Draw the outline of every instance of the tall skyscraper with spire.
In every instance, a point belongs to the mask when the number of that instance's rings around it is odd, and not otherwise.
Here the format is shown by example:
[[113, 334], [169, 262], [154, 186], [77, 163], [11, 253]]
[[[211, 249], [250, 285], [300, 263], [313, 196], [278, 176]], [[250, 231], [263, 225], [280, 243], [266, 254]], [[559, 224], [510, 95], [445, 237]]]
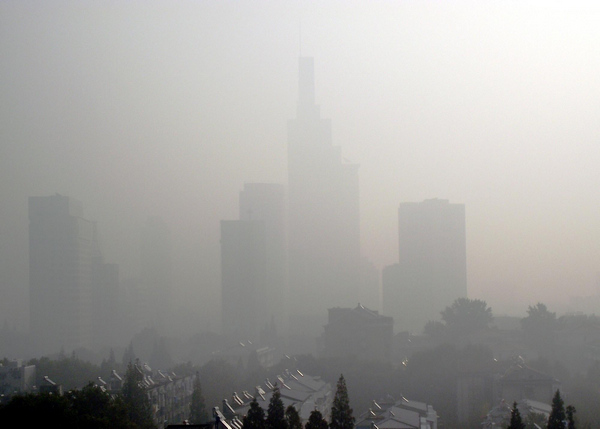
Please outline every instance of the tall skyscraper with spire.
[[357, 304], [360, 258], [359, 200], [358, 164], [342, 163], [341, 147], [332, 145], [331, 120], [321, 118], [319, 106], [315, 104], [314, 62], [312, 58], [301, 57], [299, 61], [299, 91], [296, 117], [288, 122], [288, 173], [289, 271], [291, 328], [306, 333], [319, 332], [326, 320], [328, 307], [353, 307]]

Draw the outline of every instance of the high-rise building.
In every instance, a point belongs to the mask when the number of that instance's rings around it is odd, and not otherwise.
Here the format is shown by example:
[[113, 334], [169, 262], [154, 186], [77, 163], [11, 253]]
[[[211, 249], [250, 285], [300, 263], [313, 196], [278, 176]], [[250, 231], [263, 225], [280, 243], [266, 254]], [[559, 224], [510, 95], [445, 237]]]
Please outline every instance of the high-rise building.
[[155, 216], [147, 217], [146, 224], [142, 227], [140, 247], [141, 255], [141, 287], [144, 292], [145, 307], [147, 316], [143, 323], [147, 326], [151, 326], [155, 328], [164, 329], [172, 310], [172, 269], [171, 238], [168, 226], [162, 218]]
[[382, 275], [383, 291], [383, 309], [385, 314], [393, 317], [397, 328], [402, 330], [421, 331], [428, 320], [440, 320], [440, 312], [447, 306], [451, 305], [455, 299], [467, 296], [465, 213], [465, 204], [450, 204], [448, 200], [432, 199], [417, 203], [401, 203], [398, 211], [399, 263], [385, 268]]
[[266, 265], [265, 280], [265, 290], [266, 300], [261, 311], [274, 325], [278, 332], [283, 333], [287, 331], [289, 320], [287, 308], [288, 299], [287, 276], [287, 248], [285, 216], [285, 190], [283, 184], [271, 183], [246, 183], [239, 196], [239, 219], [243, 221], [260, 221], [264, 222], [265, 246], [265, 261]]
[[261, 326], [267, 321], [266, 294], [265, 288], [267, 271], [266, 254], [265, 221], [257, 220], [222, 220], [221, 225], [221, 267], [222, 321], [223, 333], [227, 336], [242, 340], [256, 340], [259, 336]]
[[353, 307], [358, 303], [357, 291], [360, 280], [360, 247], [358, 165], [343, 162], [340, 147], [332, 145], [331, 120], [321, 118], [319, 106], [315, 104], [314, 65], [313, 59], [302, 57], [299, 62], [299, 94], [296, 118], [289, 121], [288, 127], [289, 271], [291, 327], [300, 332], [316, 336], [326, 320], [328, 307]]
[[99, 253], [95, 223], [84, 218], [82, 204], [74, 199], [56, 194], [55, 196], [29, 197], [29, 271], [30, 293], [30, 330], [34, 345], [35, 352], [42, 353], [73, 350], [80, 347], [89, 347], [92, 342], [92, 293], [94, 264]]

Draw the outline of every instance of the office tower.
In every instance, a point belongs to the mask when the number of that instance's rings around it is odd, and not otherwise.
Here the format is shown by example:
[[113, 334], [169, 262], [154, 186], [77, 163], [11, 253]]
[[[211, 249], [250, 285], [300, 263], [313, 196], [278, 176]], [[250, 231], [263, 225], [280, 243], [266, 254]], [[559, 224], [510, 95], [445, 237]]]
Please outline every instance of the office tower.
[[105, 263], [100, 254], [93, 266], [92, 311], [92, 325], [93, 343], [95, 346], [102, 347], [112, 346], [123, 340], [122, 332], [124, 327], [121, 312], [122, 308], [119, 305], [120, 284], [119, 277], [119, 265], [112, 263]]
[[223, 333], [238, 340], [254, 340], [258, 338], [260, 329], [267, 320], [266, 304], [267, 300], [265, 287], [267, 272], [265, 222], [257, 220], [222, 220], [221, 225], [221, 263], [222, 321]]
[[274, 183], [246, 183], [239, 196], [239, 219], [243, 221], [260, 221], [264, 222], [265, 244], [265, 261], [266, 265], [265, 282], [265, 291], [266, 299], [262, 311], [265, 317], [272, 321], [277, 332], [286, 333], [288, 326], [289, 318], [287, 310], [288, 295], [287, 284], [287, 251], [285, 213], [285, 190], [283, 185]]
[[458, 298], [467, 296], [466, 254], [465, 209], [464, 204], [450, 204], [448, 200], [432, 199], [417, 203], [401, 203], [398, 211], [399, 263], [385, 268], [382, 277], [384, 314], [393, 316], [397, 329], [421, 332], [427, 320], [440, 320], [440, 312]]
[[172, 267], [171, 240], [169, 228], [161, 217], [152, 216], [147, 218], [146, 222], [141, 231], [141, 288], [144, 292], [146, 316], [144, 324], [155, 328], [164, 329], [167, 324], [167, 320], [172, 311]]
[[30, 293], [30, 330], [36, 353], [56, 352], [62, 349], [69, 351], [77, 348], [90, 346], [92, 333], [91, 322], [93, 275], [93, 264], [98, 255], [98, 247], [95, 223], [84, 218], [82, 204], [74, 199], [58, 195], [29, 198], [29, 271]]
[[320, 108], [315, 103], [314, 66], [312, 58], [299, 58], [299, 94], [296, 118], [289, 121], [288, 128], [289, 258], [290, 312], [293, 327], [300, 333], [317, 336], [326, 318], [328, 309], [334, 307], [354, 307], [357, 303], [360, 257], [358, 165], [342, 163], [340, 147], [332, 146], [331, 125], [330, 120], [320, 118]]

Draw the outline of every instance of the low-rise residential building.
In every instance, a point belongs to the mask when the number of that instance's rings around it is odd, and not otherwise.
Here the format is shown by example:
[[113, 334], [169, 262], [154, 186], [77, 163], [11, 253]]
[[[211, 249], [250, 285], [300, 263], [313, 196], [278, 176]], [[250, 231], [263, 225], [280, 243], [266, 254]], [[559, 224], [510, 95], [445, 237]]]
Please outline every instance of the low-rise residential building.
[[7, 397], [14, 394], [27, 393], [33, 391], [36, 377], [36, 369], [35, 365], [24, 365], [21, 359], [9, 361], [6, 365], [0, 364], [0, 395]]
[[560, 387], [560, 381], [549, 375], [543, 373], [527, 366], [523, 360], [519, 360], [506, 371], [499, 380], [499, 394], [502, 399], [511, 404], [515, 401], [519, 401], [526, 399], [543, 403], [551, 403], [553, 397], [555, 393]]
[[222, 415], [226, 424], [233, 428], [240, 427], [244, 416], [250, 407], [250, 403], [255, 396], [261, 408], [267, 411], [273, 391], [276, 387], [280, 389], [281, 399], [285, 408], [291, 405], [295, 407], [302, 421], [306, 422], [313, 410], [319, 410], [325, 419], [329, 419], [334, 394], [330, 384], [319, 377], [305, 374], [297, 370], [287, 370], [272, 380], [266, 379], [264, 384], [255, 387], [254, 392], [244, 391], [240, 393], [233, 392], [232, 397], [224, 399], [221, 409], [217, 408], [213, 411], [216, 416]]
[[[517, 401], [517, 408], [524, 422], [539, 423], [547, 422], [551, 409], [551, 405], [527, 399]], [[482, 429], [492, 429], [506, 427], [509, 425], [514, 402], [509, 404], [505, 400], [501, 400], [499, 404], [492, 408], [487, 414], [482, 424]]]
[[438, 416], [432, 406], [421, 402], [409, 400], [403, 397], [398, 400], [388, 396], [387, 398], [379, 401], [373, 401], [371, 406], [368, 411], [359, 416], [356, 421], [355, 429], [359, 429], [437, 429], [438, 421]]

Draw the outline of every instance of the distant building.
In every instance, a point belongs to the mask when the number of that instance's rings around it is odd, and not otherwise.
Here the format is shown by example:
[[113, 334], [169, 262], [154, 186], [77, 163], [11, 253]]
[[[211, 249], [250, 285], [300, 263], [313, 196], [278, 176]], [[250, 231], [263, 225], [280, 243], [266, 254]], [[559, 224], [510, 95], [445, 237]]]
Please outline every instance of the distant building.
[[550, 404], [555, 393], [560, 387], [560, 381], [549, 375], [528, 367], [525, 363], [521, 361], [510, 367], [502, 376], [499, 380], [499, 390], [500, 398], [511, 404], [515, 401], [519, 401], [526, 399], [543, 403]]
[[467, 297], [465, 213], [465, 204], [450, 204], [448, 200], [431, 199], [418, 203], [401, 203], [398, 212], [399, 263], [385, 268], [382, 273], [383, 293], [383, 313], [394, 317], [396, 329], [420, 333], [428, 320], [440, 320], [440, 312], [458, 298]]
[[74, 199], [57, 194], [53, 196], [29, 198], [29, 271], [30, 293], [30, 330], [36, 353], [58, 352], [61, 348], [71, 350], [81, 347], [89, 347], [92, 343], [92, 296], [94, 264], [99, 255], [96, 224], [84, 218], [82, 204]]
[[16, 393], [20, 394], [32, 392], [34, 388], [36, 376], [36, 369], [35, 365], [23, 365], [22, 360], [15, 360], [8, 363], [8, 365], [4, 366], [0, 364], [0, 396], [7, 397]]
[[145, 326], [150, 326], [161, 329], [165, 328], [168, 316], [173, 311], [172, 302], [172, 260], [170, 231], [167, 224], [161, 217], [151, 216], [146, 221], [141, 232], [140, 250], [141, 254], [141, 284], [146, 310]]
[[360, 415], [356, 420], [355, 429], [371, 429], [375, 428], [396, 429], [437, 429], [438, 425], [438, 417], [436, 412], [432, 406], [424, 403], [403, 398], [397, 401], [390, 397], [386, 399], [378, 401], [374, 401], [368, 411]]
[[376, 311], [370, 310], [360, 304], [354, 308], [332, 308], [328, 310], [329, 320], [319, 341], [320, 355], [324, 357], [344, 357], [353, 356], [361, 360], [376, 361], [389, 361], [391, 357], [393, 332], [393, 318], [381, 315]]
[[266, 292], [266, 279], [267, 271], [265, 225], [265, 221], [243, 220], [237, 221], [221, 221], [221, 281], [222, 303], [222, 322], [223, 332], [226, 336], [236, 338], [240, 340], [257, 340], [260, 334], [260, 329], [268, 320], [268, 312], [264, 305], [267, 301]]
[[[482, 429], [493, 429], [505, 427], [509, 425], [514, 402], [508, 403], [504, 400], [501, 400], [499, 404], [493, 407], [487, 414], [481, 425]], [[528, 420], [533, 415], [537, 415], [539, 419], [538, 423], [544, 424], [546, 423], [551, 412], [551, 406], [548, 404], [530, 400], [528, 399], [517, 401], [517, 408], [524, 422]], [[543, 426], [536, 426], [540, 428]]]
[[[180, 424], [189, 417], [191, 399], [193, 392], [194, 376], [179, 376], [174, 373], [168, 373], [160, 370], [154, 371], [147, 364], [138, 362], [134, 366], [134, 370], [138, 371], [143, 377], [141, 385], [145, 390], [151, 405], [153, 422], [157, 428], [163, 428], [170, 424]], [[108, 381], [102, 380], [99, 376], [95, 384], [105, 391], [112, 395], [120, 394], [123, 384], [123, 379], [114, 369]]]
[[341, 155], [340, 147], [332, 145], [331, 120], [321, 118], [319, 106], [315, 104], [314, 60], [302, 56], [299, 60], [299, 91], [296, 117], [288, 122], [288, 185], [290, 314], [292, 334], [316, 336], [323, 323], [326, 309], [338, 306], [348, 306], [358, 302], [358, 290], [360, 283], [360, 242], [358, 165], [345, 162]]
[[280, 389], [281, 399], [285, 409], [290, 405], [295, 407], [303, 423], [307, 422], [312, 410], [319, 410], [325, 419], [329, 420], [334, 394], [330, 384], [324, 381], [319, 377], [306, 374], [298, 370], [287, 370], [272, 380], [266, 379], [263, 385], [256, 386], [253, 392], [244, 391], [240, 393], [233, 392], [231, 399], [224, 399], [222, 409], [216, 409], [220, 416], [221, 423], [225, 423], [232, 428], [240, 428], [244, 416], [249, 410], [251, 401], [255, 396], [260, 407], [267, 411], [273, 391], [276, 386]]
[[62, 384], [57, 383], [52, 380], [47, 376], [44, 376], [42, 381], [39, 387], [39, 393], [49, 393], [53, 394], [62, 395], [63, 393], [63, 389]]
[[250, 341], [240, 342], [230, 347], [211, 353], [212, 359], [221, 359], [229, 363], [233, 368], [237, 368], [241, 371], [252, 371], [260, 367], [268, 369], [277, 363], [275, 348], [267, 346], [257, 345]]
[[260, 221], [264, 222], [265, 246], [265, 295], [266, 299], [260, 310], [269, 321], [273, 323], [279, 332], [286, 332], [289, 324], [288, 303], [287, 268], [287, 254], [285, 189], [283, 185], [275, 183], [246, 183], [239, 196], [239, 220], [244, 221]]

